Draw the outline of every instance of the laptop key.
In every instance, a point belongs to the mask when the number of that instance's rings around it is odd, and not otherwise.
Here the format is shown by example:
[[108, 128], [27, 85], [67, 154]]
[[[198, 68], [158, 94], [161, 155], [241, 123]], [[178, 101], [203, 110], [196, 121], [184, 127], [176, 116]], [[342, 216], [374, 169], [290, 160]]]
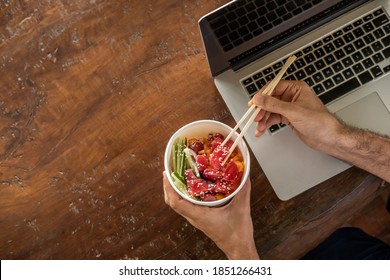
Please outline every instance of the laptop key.
[[298, 15], [299, 14], [304, 11], [300, 8], [295, 9], [293, 12], [292, 12], [294, 16]]
[[373, 33], [376, 38], [379, 39], [385, 36], [385, 34], [382, 29], [378, 29], [373, 32]]
[[244, 84], [242, 85], [247, 85], [253, 82], [252, 78], [250, 77], [246, 79], [242, 82]]
[[272, 125], [269, 129], [270, 132], [272, 133], [280, 129], [281, 128], [277, 125], [279, 124], [274, 124], [276, 125]]
[[355, 51], [355, 49], [352, 44], [350, 44], [346, 46], [345, 45], [344, 49], [347, 54], [350, 54]]
[[357, 62], [363, 59], [363, 55], [358, 51], [359, 52], [354, 52], [356, 53], [352, 54], [352, 58], [353, 58], [355, 62]]
[[307, 77], [306, 76], [306, 75], [304, 71], [303, 70], [299, 70], [296, 74], [295, 72], [295, 76], [296, 76], [298, 80], [302, 80]]
[[342, 38], [337, 38], [334, 42], [335, 46], [338, 48], [339, 48], [345, 45], [344, 40], [343, 42]]
[[339, 60], [343, 58], [344, 56], [345, 58], [345, 54], [343, 50], [341, 49], [337, 50], [334, 54], [335, 54], [337, 60]]
[[389, 22], [389, 20], [385, 14], [382, 15], [374, 19], [373, 22], [376, 28], [377, 27], [378, 27], [385, 24], [385, 23]]
[[372, 47], [376, 52], [381, 50], [382, 48], [383, 50], [383, 46], [378, 40], [376, 43], [375, 41], [372, 45]]
[[363, 25], [363, 29], [367, 32], [372, 32], [370, 31], [374, 30], [374, 25], [373, 27], [372, 23], [369, 22]]
[[263, 71], [264, 75], [267, 75], [273, 71], [272, 67], [269, 67], [264, 70]]
[[364, 55], [366, 57], [367, 57], [373, 54], [373, 52], [369, 46], [368, 46], [362, 49], [363, 56]]
[[210, 25], [213, 29], [216, 29], [223, 26], [223, 25], [227, 24], [227, 20], [222, 16], [223, 17], [220, 17], [212, 22]]
[[310, 52], [314, 49], [312, 48], [314, 47], [311, 46], [304, 48], [303, 51], [305, 54]]
[[352, 24], [356, 27], [359, 26], [363, 24], [363, 20], [361, 19], [359, 19], [357, 20]]
[[282, 62], [277, 62], [277, 63], [273, 65], [273, 69], [276, 70], [277, 70], [281, 68], [282, 68], [283, 64]]
[[303, 52], [301, 51], [299, 51], [294, 54], [297, 58], [298, 58], [302, 56], [303, 54]]
[[387, 48], [383, 50], [383, 55], [386, 57], [384, 58], [389, 58], [390, 56], [390, 47]]
[[288, 74], [290, 74], [296, 71], [296, 68], [294, 64], [292, 64], [287, 71]]
[[374, 15], [370, 14], [368, 15], [363, 18], [365, 22], [369, 21], [374, 18], [373, 17], [373, 16]]
[[347, 32], [353, 29], [353, 26], [351, 25], [349, 25], [343, 28], [344, 33], [345, 32]]
[[307, 3], [302, 6], [303, 10], [306, 10], [312, 7], [312, 4], [311, 3]]
[[333, 87], [334, 85], [333, 81], [330, 79], [326, 80], [323, 82], [323, 83], [326, 89], [329, 89]]
[[358, 28], [354, 30], [353, 29], [353, 34], [354, 34], [356, 38], [358, 38], [364, 35], [365, 34], [362, 28], [358, 27], [360, 28]]
[[369, 44], [373, 43], [375, 40], [374, 36], [371, 34], [369, 34], [363, 37], [363, 38], [366, 43]]
[[264, 86], [265, 86], [267, 82], [266, 83], [265, 79], [261, 79], [257, 81], [256, 80], [256, 84], [259, 89], [260, 89]]
[[353, 41], [355, 39], [351, 32], [347, 33], [343, 36], [343, 37], [346, 43], [347, 41], [347, 43]]
[[311, 87], [315, 84], [314, 83], [312, 79], [312, 78], [309, 77], [303, 80]]
[[336, 38], [342, 35], [343, 33], [343, 31], [341, 30], [337, 30], [337, 31], [333, 33], [333, 37]]
[[384, 60], [384, 58], [381, 53], [377, 53], [373, 55], [372, 58], [376, 64], [377, 63], [378, 63]]
[[259, 72], [253, 75], [253, 79], [257, 80], [261, 78], [263, 76], [261, 72]]
[[336, 73], [342, 71], [344, 68], [340, 62], [338, 62], [332, 65], [333, 70], [336, 72]]
[[322, 41], [318, 41], [313, 44], [314, 48], [317, 48], [323, 45]]
[[324, 86], [323, 88], [322, 84], [319, 84], [315, 86], [314, 85], [313, 89], [316, 94], [319, 95], [325, 91]]
[[325, 45], [324, 48], [327, 53], [330, 53], [334, 51], [335, 49], [335, 48], [332, 43], [329, 43]]
[[369, 58], [366, 59], [362, 61], [362, 62], [364, 66], [366, 69], [370, 68], [374, 65], [373, 61]]
[[358, 77], [361, 83], [364, 84], [369, 82], [373, 80], [373, 78], [369, 71], [366, 71], [358, 75]]
[[333, 79], [336, 84], [339, 84], [343, 82], [344, 80], [343, 76], [340, 74], [338, 74], [334, 76]]
[[341, 84], [340, 84], [334, 88], [320, 95], [319, 96], [319, 97], [324, 104], [326, 104], [336, 99], [353, 90], [359, 87], [361, 85], [360, 84], [357, 78], [353, 78]]
[[390, 24], [385, 24], [387, 25], [383, 26], [383, 30], [384, 29], [386, 33], [390, 33]]
[[302, 58], [301, 58], [297, 60], [296, 59], [295, 64], [298, 68], [299, 69], [305, 66], [306, 64]]
[[373, 12], [375, 16], [377, 16], [383, 14], [384, 11], [381, 9], [379, 9]]
[[324, 59], [328, 65], [330, 65], [334, 62], [336, 61], [333, 55], [329, 55], [324, 58]]
[[354, 64], [353, 63], [353, 62], [351, 58], [350, 57], [346, 57], [346, 58], [342, 60], [342, 62], [344, 66], [345, 67], [347, 68], [348, 67]]
[[316, 83], [320, 82], [324, 79], [323, 75], [319, 72], [315, 73], [313, 77]]
[[246, 89], [249, 94], [250, 95], [251, 95], [257, 92], [257, 89], [255, 85], [253, 84], [249, 84], [251, 85], [246, 86]]
[[362, 39], [359, 39], [355, 41], [354, 44], [354, 45], [356, 48], [357, 49], [363, 48], [365, 45], [365, 44]]
[[323, 40], [325, 43], [329, 42], [333, 39], [332, 35], [328, 35], [330, 36], [326, 36]]
[[388, 36], [384, 38], [381, 40], [384, 46], [389, 46], [390, 44], [390, 35], [388, 35]]
[[351, 69], [345, 69], [347, 70], [343, 71], [343, 76], [344, 74], [345, 79], [349, 79], [350, 78], [354, 75]]
[[382, 69], [378, 66], [373, 67], [371, 70], [370, 70], [373, 76], [376, 78], [382, 75], [383, 75]]
[[313, 65], [308, 65], [310, 66], [305, 67], [305, 70], [308, 75], [312, 75], [316, 70]]
[[363, 70], [364, 72], [364, 67], [359, 63], [357, 64], [352, 67], [355, 73], [358, 74], [362, 72]]
[[314, 64], [318, 70], [319, 70], [323, 69], [326, 65], [323, 60], [319, 60], [314, 63]]
[[309, 64], [316, 60], [316, 59], [312, 53], [309, 54], [304, 56], [305, 61]]
[[274, 79], [275, 75], [274, 73], [271, 73], [264, 78], [268, 81], [272, 81]]
[[243, 40], [239, 38], [238, 40], [237, 38], [237, 40], [233, 42], [234, 46], [238, 46], [242, 44], [243, 43], [245, 42]]
[[329, 77], [333, 75], [334, 73], [332, 69], [330, 68], [332, 67], [328, 67], [326, 68], [321, 72], [325, 75], [324, 76], [328, 78]]
[[321, 48], [319, 48], [314, 51], [314, 52], [316, 56], [318, 59], [324, 56], [325, 54], [324, 50]]

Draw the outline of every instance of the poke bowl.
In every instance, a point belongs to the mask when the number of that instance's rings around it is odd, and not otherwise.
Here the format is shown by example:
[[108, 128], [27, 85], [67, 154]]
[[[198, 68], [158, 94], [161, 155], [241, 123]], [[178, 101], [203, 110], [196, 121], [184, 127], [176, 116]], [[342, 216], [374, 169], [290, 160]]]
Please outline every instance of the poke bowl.
[[182, 127], [173, 134], [166, 147], [164, 158], [164, 167], [169, 181], [174, 190], [183, 198], [188, 201], [198, 205], [209, 206], [222, 206], [228, 202], [241, 190], [249, 176], [250, 166], [250, 155], [245, 141], [241, 139], [236, 147], [228, 158], [226, 159], [229, 150], [233, 143], [238, 138], [238, 133], [235, 132], [225, 145], [221, 145], [225, 139], [232, 130], [232, 128], [225, 124], [217, 121], [209, 120], [200, 120], [188, 124]]

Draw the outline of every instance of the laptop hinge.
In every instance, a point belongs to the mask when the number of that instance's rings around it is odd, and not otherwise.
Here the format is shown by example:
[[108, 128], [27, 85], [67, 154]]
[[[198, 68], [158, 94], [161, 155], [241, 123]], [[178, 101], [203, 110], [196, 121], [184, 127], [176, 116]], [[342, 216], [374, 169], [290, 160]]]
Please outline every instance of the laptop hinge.
[[283, 32], [267, 41], [262, 43], [243, 53], [229, 60], [232, 69], [236, 71], [252, 62], [289, 43], [328, 22], [353, 9], [370, 0], [351, 1], [353, 0], [345, 0], [335, 5], [330, 7], [326, 10]]

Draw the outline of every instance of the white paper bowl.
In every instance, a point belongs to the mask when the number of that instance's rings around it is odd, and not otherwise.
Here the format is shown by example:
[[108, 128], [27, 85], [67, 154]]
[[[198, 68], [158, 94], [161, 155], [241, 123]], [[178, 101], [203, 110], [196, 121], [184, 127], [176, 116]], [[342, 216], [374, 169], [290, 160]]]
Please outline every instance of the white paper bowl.
[[[240, 185], [238, 187], [235, 191], [228, 196], [222, 199], [214, 201], [200, 201], [196, 200], [191, 197], [186, 195], [176, 188], [171, 177], [172, 169], [172, 146], [176, 139], [186, 137], [187, 139], [205, 136], [211, 132], [216, 133], [221, 133], [225, 137], [231, 132], [232, 128], [221, 122], [210, 120], [200, 120], [187, 124], [174, 133], [167, 145], [164, 157], [164, 167], [169, 181], [174, 190], [182, 197], [186, 200], [197, 205], [210, 206], [220, 206], [226, 203], [236, 195], [241, 190], [249, 175], [250, 167], [250, 155], [246, 144], [244, 140], [241, 140], [237, 146], [243, 156], [244, 162], [244, 170]], [[238, 133], [234, 133], [231, 139], [233, 142], [238, 137]]]

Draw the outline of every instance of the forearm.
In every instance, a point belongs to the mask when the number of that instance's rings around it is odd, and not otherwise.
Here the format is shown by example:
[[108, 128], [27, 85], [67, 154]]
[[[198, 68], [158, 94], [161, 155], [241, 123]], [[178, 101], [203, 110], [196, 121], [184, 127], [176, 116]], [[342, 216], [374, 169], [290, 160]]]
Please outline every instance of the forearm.
[[337, 137], [334, 138], [334, 145], [328, 147], [328, 153], [347, 162], [365, 170], [389, 182], [390, 182], [390, 138], [386, 136], [382, 136], [371, 132], [351, 127], [343, 124], [338, 130]]
[[[208, 235], [225, 254], [229, 260], [256, 260], [260, 259], [256, 246], [253, 234], [253, 229], [252, 220], [248, 220], [250, 221], [245, 222], [243, 227], [228, 230], [227, 235], [223, 235], [222, 238], [219, 238]], [[245, 220], [245, 217], [242, 218]]]
[[225, 252], [228, 259], [231, 260], [259, 260], [260, 258], [255, 245], [254, 242], [248, 242], [248, 244], [244, 244], [244, 241], [239, 247], [234, 250], [228, 251], [230, 252]]

